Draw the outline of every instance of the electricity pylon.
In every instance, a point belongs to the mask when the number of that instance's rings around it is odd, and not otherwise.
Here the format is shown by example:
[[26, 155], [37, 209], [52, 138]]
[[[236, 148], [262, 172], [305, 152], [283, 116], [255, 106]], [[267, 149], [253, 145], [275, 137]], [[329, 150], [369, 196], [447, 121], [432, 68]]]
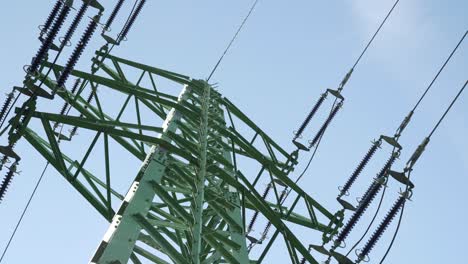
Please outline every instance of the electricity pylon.
[[[342, 212], [332, 214], [312, 198], [290, 178], [297, 162], [299, 150], [289, 153], [281, 147], [230, 101], [204, 80], [196, 80], [186, 76], [111, 55], [108, 44], [97, 51], [92, 61], [91, 73], [75, 70], [69, 73], [77, 79], [72, 90], [57, 85], [57, 79], [65, 67], [45, 60], [36, 78], [44, 81], [44, 88], [35, 88], [38, 92], [16, 110], [16, 116], [10, 122], [10, 136], [25, 138], [110, 224], [90, 263], [140, 263], [142, 258], [153, 263], [261, 263], [269, 253], [273, 243], [281, 238], [282, 253], [289, 254], [292, 263], [299, 263], [302, 256], [310, 263], [318, 263], [307, 248], [310, 242], [300, 238], [291, 230], [292, 226], [322, 235], [324, 240], [329, 240], [342, 224]], [[89, 134], [90, 146], [82, 153], [65, 154], [66, 141], [74, 141], [78, 131]], [[261, 239], [250, 234], [246, 223], [256, 211], [268, 226]], [[36, 100], [63, 101], [65, 110], [58, 114], [37, 110]], [[141, 167], [131, 176], [109, 169], [127, 165], [125, 161], [136, 158], [142, 162]], [[125, 195], [111, 185], [114, 179], [133, 179]], [[99, 174], [89, 163], [92, 155], [100, 155], [105, 170]], [[110, 141], [121, 146], [127, 156], [121, 154], [118, 159], [111, 158]], [[257, 190], [267, 184], [275, 191], [271, 199]], [[55, 95], [54, 99], [36, 96], [44, 92]], [[266, 235], [271, 225], [275, 230], [269, 241]], [[117, 106], [116, 94], [124, 99], [122, 106]], [[3, 152], [12, 157], [17, 154], [11, 149]], [[306, 208], [301, 215], [296, 208], [299, 204]], [[104, 105], [112, 106], [113, 111], [106, 113]], [[104, 150], [95, 150], [101, 140]], [[49, 70], [54, 74], [47, 77], [42, 73]], [[175, 97], [175, 87], [183, 90]], [[121, 202], [120, 206], [115, 207], [115, 198]], [[128, 118], [126, 112], [134, 113], [133, 118]], [[69, 134], [63, 127], [72, 127]], [[134, 83], [130, 80], [132, 75], [136, 77]], [[126, 117], [129, 121], [122, 121]]]

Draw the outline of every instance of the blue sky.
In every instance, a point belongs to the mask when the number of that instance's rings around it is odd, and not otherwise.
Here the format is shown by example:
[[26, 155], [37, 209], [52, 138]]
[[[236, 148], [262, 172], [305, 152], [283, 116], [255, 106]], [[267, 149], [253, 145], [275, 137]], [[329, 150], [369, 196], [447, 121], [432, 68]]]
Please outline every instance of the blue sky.
[[[261, 1], [212, 80], [218, 83], [219, 89], [286, 149], [293, 150], [290, 139], [312, 105], [326, 88], [336, 87], [392, 5], [394, 0], [293, 1]], [[330, 210], [340, 209], [335, 200], [338, 185], [342, 185], [370, 146], [370, 141], [380, 135], [393, 133], [468, 27], [468, 2], [461, 0], [402, 0], [359, 65], [344, 91], [345, 105], [328, 131], [317, 156], [300, 186]], [[468, 109], [468, 95], [464, 94], [434, 136], [428, 148], [416, 166], [412, 176], [416, 185], [412, 201], [408, 204], [398, 240], [386, 263], [455, 263], [465, 258], [465, 238], [468, 234], [463, 221], [468, 216], [465, 195], [468, 184], [468, 124], [466, 117]], [[198, 78], [206, 78], [252, 3], [246, 0], [230, 1], [149, 1], [129, 36], [129, 41], [115, 51], [116, 55]], [[58, 174], [50, 168], [5, 259], [4, 264], [39, 263], [87, 263], [108, 226]], [[3, 3], [0, 29], [3, 39], [0, 50], [2, 77], [0, 81], [2, 92], [6, 93], [23, 79], [22, 65], [29, 63], [39, 46], [37, 26], [44, 22], [53, 2], [17, 0]], [[401, 141], [404, 148], [401, 158], [393, 168], [400, 169], [434, 124], [468, 76], [468, 45], [465, 41], [418, 110]], [[17, 148], [24, 156], [21, 166], [22, 174], [16, 178], [1, 207], [0, 249], [5, 245], [45, 162], [23, 142]], [[383, 151], [352, 190], [352, 200], [362, 193], [387, 156]], [[97, 36], [77, 67], [88, 70], [92, 52], [104, 42]], [[372, 255], [371, 263], [378, 262], [395, 227], [391, 227]], [[398, 185], [391, 181], [382, 211], [386, 212], [398, 195]], [[286, 255], [276, 251], [271, 257], [276, 263], [287, 263]], [[367, 225], [370, 217], [365, 217], [356, 234]], [[309, 156], [302, 155], [298, 172]], [[128, 172], [133, 179], [137, 166]], [[101, 1], [110, 8], [113, 1]]]

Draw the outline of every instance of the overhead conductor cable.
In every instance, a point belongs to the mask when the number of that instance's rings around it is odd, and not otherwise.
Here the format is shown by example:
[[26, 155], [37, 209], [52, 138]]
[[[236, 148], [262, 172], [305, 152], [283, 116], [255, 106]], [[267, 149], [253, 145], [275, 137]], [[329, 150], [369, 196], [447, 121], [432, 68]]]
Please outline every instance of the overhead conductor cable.
[[[467, 30], [444, 62], [423, 93], [420, 97], [417, 102], [405, 118], [397, 129], [394, 136], [395, 140], [397, 143], [402, 134], [405, 129], [410, 122], [416, 110], [425, 97], [433, 86], [435, 82], [438, 78], [441, 73], [447, 65], [464, 40], [468, 32]], [[363, 234], [358, 241], [354, 244], [352, 248], [350, 248], [346, 256], [350, 254], [357, 245], [363, 240], [365, 236], [369, 231], [375, 220], [377, 216], [381, 206], [383, 198], [385, 194], [385, 189], [382, 195], [381, 200], [372, 219], [367, 228]], [[365, 198], [367, 194], [372, 187], [372, 184], [363, 196]], [[375, 184], [375, 182], [372, 183]]]
[[[339, 85], [337, 90], [333, 90], [329, 89], [325, 91], [332, 94], [336, 96], [330, 115], [335, 115], [339, 108], [335, 110], [335, 105], [338, 100], [343, 101], [344, 99], [341, 95], [341, 93], [351, 76], [357, 66], [370, 46], [373, 42], [387, 20], [399, 2], [399, 0], [396, 0], [394, 4], [373, 35], [351, 68], [347, 73]], [[331, 122], [330, 118], [327, 119], [322, 127], [321, 131], [319, 131], [311, 142], [308, 148], [302, 145], [302, 144], [296, 140], [301, 137], [304, 131], [321, 105], [321, 101], [318, 102], [312, 109], [298, 130], [296, 131], [292, 141], [299, 149], [307, 150], [314, 146], [317, 147], [316, 145], [318, 141], [321, 136], [325, 131]]]
[[[466, 80], [464, 84], [452, 101], [444, 113], [429, 134], [417, 148], [408, 161], [402, 173], [391, 172], [390, 174], [400, 180], [405, 182], [407, 186], [407, 189], [397, 201], [371, 237], [369, 239], [365, 246], [358, 254], [358, 259], [356, 260], [357, 264], [366, 259], [373, 248], [390, 224], [400, 210], [402, 211], [399, 217], [402, 217], [404, 207], [406, 200], [410, 197], [413, 186], [410, 180], [410, 176], [414, 166], [421, 156], [429, 143], [432, 136], [438, 128], [441, 123], [445, 118], [468, 84], [468, 80]], [[400, 226], [398, 226], [391, 244], [392, 245]], [[408, 176], [404, 176], [405, 172]]]
[[[331, 122], [336, 115], [338, 111], [342, 106], [344, 98], [342, 97], [341, 92], [349, 80], [354, 70], [364, 55], [379, 33], [389, 17], [392, 13], [399, 2], [399, 0], [397, 0], [387, 14], [359, 56], [351, 68], [341, 82], [337, 90], [328, 89], [325, 93], [331, 94], [336, 97], [329, 115], [317, 134], [310, 143], [309, 148], [306, 147], [296, 140], [301, 137], [303, 132], [308, 125], [315, 114], [322, 104], [322, 98], [317, 102], [309, 113], [305, 120], [301, 125], [298, 131], [296, 132], [292, 141], [299, 148], [297, 149], [307, 150], [314, 146], [315, 148], [309, 160], [307, 165], [295, 182], [297, 183], [306, 173], [317, 152], [322, 138]], [[291, 192], [291, 190], [286, 190], [286, 193], [280, 202], [280, 206], [284, 203]], [[267, 224], [262, 235], [266, 237], [270, 225]], [[327, 95], [322, 94], [322, 96], [323, 98]]]

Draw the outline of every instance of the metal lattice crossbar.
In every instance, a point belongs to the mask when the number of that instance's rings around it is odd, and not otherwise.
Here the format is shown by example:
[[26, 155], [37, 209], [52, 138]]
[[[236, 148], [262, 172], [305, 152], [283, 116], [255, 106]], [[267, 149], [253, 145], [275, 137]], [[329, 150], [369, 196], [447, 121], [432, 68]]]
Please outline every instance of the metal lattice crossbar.
[[[96, 52], [92, 69], [100, 69], [92, 73], [76, 70], [71, 71], [71, 76], [82, 80], [75, 92], [56, 86], [56, 79], [65, 67], [48, 62], [42, 63], [43, 70], [51, 70], [55, 75], [44, 78], [45, 89], [57, 92], [54, 101], [61, 101], [70, 107], [67, 114], [56, 114], [31, 108], [27, 111], [17, 108], [17, 114], [31, 121], [11, 126], [24, 128], [23, 136], [97, 211], [111, 223], [90, 263], [140, 263], [140, 257], [155, 263], [240, 263], [261, 262], [278, 237], [282, 237], [285, 250], [293, 263], [298, 263], [301, 256], [311, 263], [318, 263], [307, 250], [308, 241], [303, 241], [291, 231], [290, 226], [298, 226], [305, 229], [334, 234], [342, 224], [341, 219], [328, 211], [291, 180], [289, 176], [297, 163], [298, 151], [287, 153], [231, 102], [205, 81], [192, 79], [186, 76], [127, 60], [108, 53], [105, 46]], [[142, 164], [125, 195], [111, 184], [115, 179], [129, 178], [109, 169], [127, 165], [112, 159], [110, 144], [119, 145], [131, 159], [139, 160]], [[250, 252], [247, 245], [256, 239], [247, 234], [246, 219], [256, 213], [277, 230], [267, 245]], [[65, 154], [66, 144], [77, 136], [78, 130], [89, 138], [89, 147], [82, 153]], [[257, 189], [263, 183], [272, 186], [275, 194], [270, 200], [264, 199]], [[281, 190], [290, 190], [298, 198], [289, 206], [282, 201]], [[93, 163], [98, 155], [106, 167], [103, 172], [93, 172]], [[158, 88], [166, 85], [172, 87], [183, 87], [178, 97]], [[121, 106], [109, 99], [109, 93], [117, 94], [124, 99]], [[294, 209], [301, 201], [307, 209], [307, 215], [301, 215]], [[260, 169], [254, 174], [248, 166], [242, 165], [246, 160]], [[70, 134], [64, 132], [63, 127], [71, 127]], [[130, 76], [136, 76], [137, 81], [132, 84]], [[97, 150], [100, 141], [105, 151]], [[110, 105], [113, 113], [104, 111]], [[134, 118], [128, 118], [127, 112], [134, 114]], [[159, 118], [161, 126], [153, 126]], [[122, 203], [116, 208], [114, 200]]]

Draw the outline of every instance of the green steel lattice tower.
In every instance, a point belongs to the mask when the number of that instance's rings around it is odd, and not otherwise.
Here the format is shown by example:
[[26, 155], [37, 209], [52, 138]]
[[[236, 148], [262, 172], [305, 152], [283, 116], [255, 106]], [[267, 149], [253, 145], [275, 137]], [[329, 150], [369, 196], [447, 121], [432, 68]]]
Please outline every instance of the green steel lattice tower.
[[[44, 90], [56, 91], [55, 101], [61, 100], [70, 107], [69, 116], [36, 110], [35, 100], [46, 100], [38, 96], [26, 101], [22, 107], [16, 109], [17, 117], [12, 119], [11, 134], [18, 131], [99, 213], [111, 223], [90, 263], [141, 263], [141, 258], [157, 263], [262, 263], [274, 243], [281, 238], [285, 253], [289, 254], [292, 263], [299, 263], [303, 256], [309, 263], [318, 263], [308, 251], [308, 241], [301, 241], [290, 229], [289, 225], [296, 225], [310, 232], [324, 232], [325, 241], [341, 227], [342, 215], [330, 213], [290, 179], [290, 175], [297, 163], [298, 151], [286, 152], [231, 102], [205, 81], [192, 79], [186, 76], [148, 66], [108, 54], [108, 45], [104, 45], [93, 58], [92, 73], [74, 70], [70, 73], [80, 81], [75, 84], [79, 88], [74, 93], [63, 87], [57, 87], [54, 77], [58, 77], [64, 67], [50, 62], [41, 63], [41, 73], [51, 69], [54, 75], [45, 79]], [[112, 188], [112, 179], [126, 177], [109, 169], [120, 165], [111, 158], [108, 147], [111, 141], [123, 147], [128, 155], [140, 160], [142, 164], [126, 194]], [[89, 148], [81, 157], [67, 156], [61, 147], [74, 138], [78, 128], [93, 135]], [[248, 234], [247, 223], [255, 212], [275, 229], [271, 238], [267, 240], [266, 233], [260, 239]], [[102, 110], [106, 100], [98, 94], [109, 90], [125, 98], [118, 114], [114, 116]], [[99, 141], [103, 141], [105, 174], [100, 175], [86, 164]], [[243, 172], [243, 161], [257, 164], [259, 170], [254, 174]], [[159, 86], [179, 87], [182, 91], [176, 96], [160, 91]], [[133, 122], [124, 122], [120, 119], [133, 104], [135, 117]], [[260, 190], [266, 182], [275, 193], [268, 199]], [[302, 203], [307, 208], [305, 216], [294, 211], [295, 207]], [[63, 126], [73, 127], [69, 136], [59, 130]], [[288, 191], [294, 200], [284, 203], [284, 196]], [[240, 131], [249, 131], [254, 137], [248, 138]], [[133, 84], [128, 75], [139, 75]], [[122, 203], [118, 208], [114, 208], [116, 198]], [[162, 126], [152, 126], [157, 120], [161, 120]], [[43, 129], [30, 128], [34, 123]], [[46, 77], [42, 73], [37, 78]], [[250, 249], [257, 245], [256, 251]], [[164, 85], [157, 85], [160, 80]]]

